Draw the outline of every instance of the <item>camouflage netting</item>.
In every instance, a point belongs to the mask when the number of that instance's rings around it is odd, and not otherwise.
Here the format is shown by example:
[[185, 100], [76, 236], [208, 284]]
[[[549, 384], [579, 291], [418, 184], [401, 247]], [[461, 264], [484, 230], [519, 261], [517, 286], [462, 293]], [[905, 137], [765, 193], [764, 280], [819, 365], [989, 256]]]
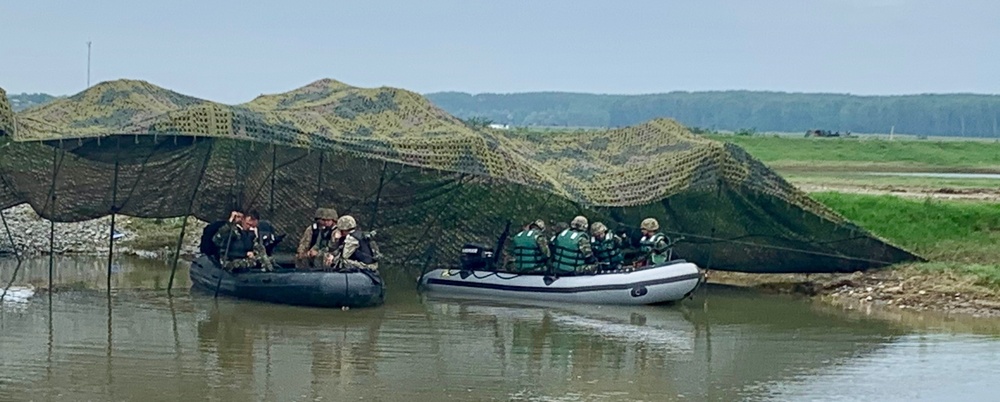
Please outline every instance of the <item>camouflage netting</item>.
[[638, 126], [601, 132], [521, 135], [511, 132], [472, 128], [428, 103], [420, 95], [395, 88], [359, 89], [326, 79], [287, 93], [266, 96], [232, 107], [179, 94], [139, 81], [121, 80], [99, 84], [70, 98], [14, 114], [3, 95], [0, 112], [0, 208], [28, 202], [40, 215], [59, 221], [77, 221], [116, 213], [140, 217], [169, 217], [191, 215], [209, 221], [225, 217], [233, 206], [255, 208], [293, 238], [310, 222], [314, 207], [330, 205], [357, 217], [362, 228], [378, 228], [386, 267], [418, 265], [432, 243], [442, 264], [455, 257], [464, 242], [492, 243], [509, 218], [517, 227], [536, 218], [565, 222], [580, 213], [614, 227], [634, 227], [646, 216], [657, 217], [667, 233], [685, 233], [687, 240], [676, 249], [682, 256], [712, 269], [758, 272], [812, 272], [855, 271], [918, 258], [875, 237], [805, 195], [736, 146], [698, 138], [671, 120], [657, 120]]

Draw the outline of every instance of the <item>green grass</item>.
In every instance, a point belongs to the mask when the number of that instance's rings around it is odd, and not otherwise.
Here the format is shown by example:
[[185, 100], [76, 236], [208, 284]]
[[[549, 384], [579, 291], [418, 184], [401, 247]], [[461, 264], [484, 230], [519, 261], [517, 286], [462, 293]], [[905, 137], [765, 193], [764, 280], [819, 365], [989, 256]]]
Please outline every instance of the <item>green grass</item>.
[[[133, 218], [129, 218], [125, 224], [125, 228], [138, 234], [137, 238], [131, 240], [126, 243], [129, 247], [140, 250], [159, 250], [165, 248], [175, 249], [178, 237], [180, 233], [183, 218], [153, 219]], [[200, 236], [200, 229], [195, 233], [196, 218], [189, 218], [186, 236], [189, 240], [193, 236]]]
[[894, 196], [878, 196], [835, 193], [814, 193], [812, 196], [849, 219], [876, 234], [932, 260], [973, 264], [997, 264], [1000, 259], [1000, 204], [926, 199], [922, 200], [907, 199]]
[[752, 155], [778, 170], [838, 170], [851, 171], [859, 168], [869, 170], [923, 170], [943, 172], [1000, 172], [1000, 143], [975, 141], [890, 141], [878, 139], [840, 139], [771, 137], [763, 136], [734, 136], [710, 135], [711, 139], [728, 142], [741, 146]]

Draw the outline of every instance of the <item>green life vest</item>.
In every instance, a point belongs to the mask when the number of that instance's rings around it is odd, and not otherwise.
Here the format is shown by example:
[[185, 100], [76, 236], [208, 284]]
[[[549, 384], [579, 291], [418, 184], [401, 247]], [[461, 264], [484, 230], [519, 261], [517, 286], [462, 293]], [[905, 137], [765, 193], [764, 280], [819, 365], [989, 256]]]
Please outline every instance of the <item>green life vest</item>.
[[566, 229], [556, 237], [553, 246], [552, 267], [558, 273], [566, 274], [576, 272], [576, 268], [586, 265], [584, 254], [579, 250], [579, 242], [581, 238], [589, 240], [583, 232], [570, 229]]
[[615, 236], [609, 233], [605, 235], [604, 239], [591, 238], [592, 249], [595, 257], [599, 262], [610, 268], [618, 267], [622, 264], [624, 259], [619, 246], [615, 241]]
[[535, 229], [529, 229], [521, 232], [514, 236], [513, 241], [513, 260], [515, 269], [519, 272], [528, 271], [544, 267], [546, 262], [546, 258], [542, 251], [538, 248], [537, 238], [542, 235], [542, 231]]
[[640, 239], [640, 249], [644, 254], [648, 256], [648, 264], [653, 265], [667, 262], [669, 252], [665, 251], [659, 252], [654, 249], [654, 245], [667, 237], [661, 233], [657, 233], [650, 236], [645, 236]]

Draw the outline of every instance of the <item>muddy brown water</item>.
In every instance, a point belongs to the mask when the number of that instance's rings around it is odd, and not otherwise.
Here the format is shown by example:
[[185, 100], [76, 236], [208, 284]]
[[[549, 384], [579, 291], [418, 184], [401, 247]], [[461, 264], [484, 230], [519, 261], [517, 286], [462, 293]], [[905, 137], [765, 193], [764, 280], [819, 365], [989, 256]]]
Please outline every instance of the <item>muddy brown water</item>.
[[[817, 400], [997, 400], [995, 385], [1000, 378], [1000, 327], [996, 321], [977, 321], [975, 325], [951, 325], [947, 319], [916, 325], [874, 319], [860, 312], [835, 309], [805, 300], [721, 287], [702, 288], [693, 299], [669, 306], [617, 307], [577, 305], [540, 305], [448, 299], [419, 294], [410, 275], [386, 275], [390, 293], [384, 307], [346, 311], [303, 308], [234, 300], [190, 291], [186, 270], [180, 270], [173, 297], [164, 292], [170, 269], [161, 261], [117, 259], [112, 274], [113, 295], [105, 293], [106, 258], [57, 258], [55, 272], [59, 292], [6, 301], [0, 311], [0, 401], [167, 400], [248, 401], [510, 401]], [[35, 259], [19, 267], [15, 284], [44, 284], [48, 277], [48, 259]], [[5, 285], [14, 274], [15, 262], [0, 259], [0, 277]]]

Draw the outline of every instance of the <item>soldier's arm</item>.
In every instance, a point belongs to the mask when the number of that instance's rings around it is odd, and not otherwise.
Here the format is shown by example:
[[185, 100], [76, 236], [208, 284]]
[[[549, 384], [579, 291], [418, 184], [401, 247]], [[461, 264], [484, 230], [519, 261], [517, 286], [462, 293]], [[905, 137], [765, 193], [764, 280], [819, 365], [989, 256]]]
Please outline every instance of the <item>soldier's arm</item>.
[[226, 243], [228, 242], [233, 230], [232, 223], [226, 223], [220, 227], [218, 231], [213, 235], [213, 243], [219, 248], [224, 250], [227, 245]]
[[343, 253], [341, 254], [343, 259], [349, 259], [353, 254], [359, 247], [359, 241], [352, 236], [348, 236], [344, 239], [343, 248]]
[[306, 253], [310, 247], [310, 243], [312, 235], [312, 227], [310, 224], [304, 231], [301, 237], [297, 247], [297, 254], [301, 255]]
[[653, 244], [652, 248], [654, 252], [661, 253], [666, 252], [670, 248], [669, 246], [668, 239], [664, 236], [657, 241]]
[[536, 244], [538, 245], [539, 249], [546, 259], [551, 259], [551, 251], [547, 237], [543, 235], [536, 238]]
[[590, 257], [594, 255], [592, 249], [592, 245], [591, 245], [589, 237], [583, 236], [578, 242], [578, 247], [582, 254], [586, 257]]

